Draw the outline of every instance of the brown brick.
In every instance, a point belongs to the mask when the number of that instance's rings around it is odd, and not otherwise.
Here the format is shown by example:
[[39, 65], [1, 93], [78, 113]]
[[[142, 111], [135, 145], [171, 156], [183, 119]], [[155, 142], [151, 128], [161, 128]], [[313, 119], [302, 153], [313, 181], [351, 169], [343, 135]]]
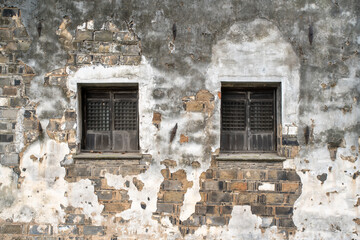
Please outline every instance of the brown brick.
[[272, 207], [262, 206], [251, 206], [251, 212], [254, 214], [261, 216], [269, 216], [273, 215], [273, 211], [274, 212]]
[[291, 207], [276, 207], [275, 210], [276, 215], [288, 215], [293, 213], [293, 208]]
[[0, 227], [0, 233], [3, 234], [22, 234], [22, 225], [17, 225], [7, 224]]
[[163, 189], [167, 191], [168, 190], [183, 190], [183, 186], [181, 185], [183, 185], [180, 181], [176, 180], [164, 180], [164, 181], [161, 186], [162, 188]]
[[189, 142], [189, 137], [183, 134], [181, 134], [180, 137], [180, 143], [184, 143]]
[[112, 191], [110, 190], [106, 190], [108, 191], [96, 191], [96, 195], [97, 195], [99, 200], [111, 200], [112, 198]]
[[17, 94], [17, 88], [15, 87], [4, 87], [3, 90], [3, 95], [12, 96], [16, 96]]
[[100, 62], [103, 64], [108, 65], [115, 65], [119, 63], [119, 56], [117, 55], [111, 55], [107, 56], [103, 56], [100, 58]]
[[213, 216], [210, 216], [206, 217], [206, 224], [210, 225], [211, 226], [222, 226], [226, 224], [226, 218], [224, 217]]
[[130, 208], [131, 206], [131, 202], [123, 202], [121, 203], [105, 203], [104, 206], [104, 211], [107, 212], [121, 212]]
[[225, 170], [223, 169], [218, 171], [218, 178], [222, 179], [231, 180], [237, 179], [237, 170], [235, 169], [229, 169]]
[[179, 170], [173, 173], [171, 173], [171, 178], [174, 180], [184, 180], [188, 179], [186, 177], [186, 172], [182, 169]]
[[278, 193], [267, 193], [266, 196], [266, 203], [269, 204], [279, 204], [284, 203], [285, 198], [284, 194]]
[[285, 218], [283, 219], [278, 219], [279, 227], [283, 227], [290, 228], [295, 227], [294, 223], [292, 219], [293, 218]]
[[120, 63], [124, 65], [139, 65], [141, 61], [141, 56], [121, 56], [120, 59]]
[[109, 31], [95, 31], [94, 38], [95, 41], [102, 41], [107, 42], [112, 41], [113, 35], [113, 33]]
[[193, 112], [199, 112], [203, 111], [204, 107], [204, 103], [203, 102], [195, 101], [190, 101], [185, 103], [186, 107], [186, 111]]
[[247, 170], [243, 172], [243, 175], [244, 179], [251, 180], [265, 180], [266, 178], [266, 173], [265, 171], [257, 170]]
[[299, 183], [296, 183], [290, 182], [288, 183], [282, 183], [282, 192], [296, 192], [299, 188]]
[[161, 212], [172, 213], [174, 210], [174, 204], [164, 203], [157, 203], [157, 211], [155, 212], [163, 213]]
[[201, 90], [197, 92], [196, 96], [196, 100], [201, 101], [213, 101], [214, 99], [214, 95], [212, 94], [207, 90]]
[[235, 195], [235, 204], [243, 205], [247, 204], [251, 204], [257, 202], [257, 198], [258, 198], [256, 194], [255, 194], [240, 193]]
[[232, 184], [231, 182], [230, 189], [230, 190], [235, 191], [246, 191], [247, 189], [247, 183], [245, 182], [233, 182]]
[[176, 192], [173, 191], [169, 192], [165, 192], [164, 195], [164, 201], [167, 202], [183, 202], [184, 197], [184, 193], [182, 192]]
[[202, 185], [203, 190], [206, 191], [216, 191], [223, 190], [225, 185], [225, 182], [221, 181], [204, 181]]
[[93, 32], [89, 31], [83, 31], [79, 30], [77, 31], [76, 32], [76, 41], [79, 41], [92, 40], [93, 36]]
[[218, 192], [211, 192], [210, 194], [209, 192], [208, 201], [210, 202], [214, 202], [218, 203], [225, 202], [232, 202], [233, 200], [232, 194], [228, 193]]

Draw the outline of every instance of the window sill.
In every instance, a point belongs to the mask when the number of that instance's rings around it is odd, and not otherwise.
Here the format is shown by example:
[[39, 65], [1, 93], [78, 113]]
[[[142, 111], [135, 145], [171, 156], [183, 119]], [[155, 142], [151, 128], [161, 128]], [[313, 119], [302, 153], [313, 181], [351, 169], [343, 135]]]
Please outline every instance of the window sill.
[[246, 153], [240, 154], [242, 153], [239, 153], [235, 154], [220, 154], [214, 158], [219, 161], [275, 161], [284, 161], [287, 159], [284, 157], [279, 156], [275, 153]]
[[73, 159], [79, 160], [84, 159], [100, 160], [109, 159], [125, 159], [130, 160], [134, 159], [134, 160], [143, 158], [143, 154], [137, 153], [78, 153], [80, 154], [73, 155]]

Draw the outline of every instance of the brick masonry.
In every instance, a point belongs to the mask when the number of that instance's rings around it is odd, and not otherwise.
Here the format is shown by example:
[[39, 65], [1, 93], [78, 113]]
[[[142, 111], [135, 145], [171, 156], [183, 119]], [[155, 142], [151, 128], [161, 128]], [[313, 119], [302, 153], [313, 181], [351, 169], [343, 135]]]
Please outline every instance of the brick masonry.
[[[216, 161], [214, 158], [214, 163], [212, 167], [202, 174], [200, 181], [200, 189], [201, 201], [196, 203], [195, 212], [189, 219], [183, 222], [179, 220], [180, 213], [179, 208], [182, 204], [182, 200], [186, 191], [186, 187], [181, 183], [180, 179], [186, 179], [186, 175], [181, 174], [179, 179], [179, 171], [171, 173], [169, 168], [163, 169], [162, 173], [164, 177], [158, 197], [158, 206], [154, 217], [169, 216], [172, 223], [178, 226], [182, 234], [190, 234], [200, 227], [205, 224], [209, 226], [220, 226], [228, 224], [230, 220], [233, 207], [237, 205], [250, 205], [252, 213], [263, 218], [272, 219], [271, 224], [261, 226], [265, 229], [272, 226], [277, 226], [279, 231], [289, 235], [293, 234], [296, 229], [292, 219], [293, 207], [295, 202], [301, 193], [301, 183], [300, 178], [294, 170], [284, 169], [281, 162], [258, 162], [236, 161]], [[274, 189], [270, 190], [260, 190], [260, 186], [264, 184], [270, 184], [274, 185]]]

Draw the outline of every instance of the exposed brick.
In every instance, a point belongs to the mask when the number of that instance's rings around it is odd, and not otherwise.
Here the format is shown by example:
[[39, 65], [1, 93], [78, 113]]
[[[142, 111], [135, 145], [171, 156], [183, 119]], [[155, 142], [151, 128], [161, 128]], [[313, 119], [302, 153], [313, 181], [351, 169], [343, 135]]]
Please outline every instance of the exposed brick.
[[299, 188], [299, 183], [295, 183], [291, 182], [287, 183], [288, 182], [280, 184], [282, 185], [282, 192], [296, 192]]
[[293, 220], [290, 218], [280, 218], [279, 220], [278, 218], [279, 227], [295, 227]]
[[162, 186], [161, 184], [162, 189], [167, 190], [182, 190], [183, 188], [182, 183], [180, 181], [176, 180], [165, 180], [162, 184]]
[[276, 215], [288, 215], [293, 213], [293, 208], [291, 207], [276, 207], [275, 210]]
[[1, 110], [1, 117], [4, 118], [14, 120], [18, 117], [17, 116], [18, 110], [14, 109], [4, 109], [6, 110]]
[[266, 179], [266, 175], [265, 171], [255, 170], [245, 170], [247, 171], [243, 171], [243, 178], [249, 180], [264, 180]]
[[124, 55], [132, 55], [136, 56], [141, 54], [141, 50], [139, 45], [122, 45], [121, 47], [121, 51], [123, 54]]
[[129, 202], [124, 202], [120, 203], [108, 203], [104, 204], [104, 211], [107, 212], [121, 212], [130, 208], [131, 207], [131, 203]]
[[163, 213], [161, 212], [172, 213], [174, 210], [174, 204], [162, 203], [157, 203], [157, 211], [155, 212]]
[[226, 219], [225, 217], [217, 216], [207, 216], [206, 219], [206, 224], [210, 225], [211, 226], [222, 226], [226, 224]]
[[283, 194], [279, 193], [267, 193], [266, 196], [266, 203], [269, 204], [279, 204], [284, 203], [285, 196]]
[[202, 112], [204, 108], [204, 104], [203, 102], [195, 101], [190, 101], [185, 103], [186, 107], [186, 111], [193, 112]]
[[94, 40], [97, 41], [101, 41], [108, 42], [112, 41], [113, 37], [113, 33], [109, 31], [95, 31], [94, 36]]
[[76, 32], [76, 41], [79, 41], [92, 40], [93, 36], [93, 32], [91, 31], [85, 31], [79, 30], [77, 31]]
[[269, 216], [273, 215], [273, 211], [274, 212], [272, 207], [262, 206], [251, 206], [251, 212], [254, 214], [261, 216]]
[[211, 192], [210, 194], [209, 192], [209, 197], [208, 201], [211, 202], [218, 202], [216, 203], [225, 202], [231, 202], [233, 199], [231, 194], [230, 193], [216, 192]]
[[13, 153], [11, 154], [5, 154], [0, 157], [0, 163], [5, 166], [18, 166], [19, 164], [19, 158], [18, 154]]
[[71, 167], [70, 166], [67, 170], [67, 176], [91, 176], [91, 168], [86, 166], [85, 167], [75, 166]]
[[257, 202], [258, 196], [255, 194], [248, 194], [244, 193], [240, 193], [235, 195], [235, 202], [236, 204], [243, 205], [255, 203]]
[[206, 214], [218, 214], [219, 212], [219, 207], [217, 206], [206, 206]]
[[14, 139], [14, 135], [12, 134], [0, 134], [0, 142], [12, 142]]
[[30, 225], [29, 228], [29, 234], [34, 235], [51, 235], [52, 233], [52, 227], [49, 225]]
[[112, 191], [110, 190], [106, 190], [108, 191], [96, 191], [96, 195], [97, 195], [99, 200], [111, 200], [113, 196]]
[[167, 202], [183, 202], [184, 198], [184, 193], [182, 192], [176, 192], [173, 191], [169, 192], [165, 192], [164, 195], [164, 201]]
[[141, 56], [121, 56], [120, 59], [120, 64], [127, 65], [139, 65], [141, 61]]
[[231, 206], [223, 206], [222, 205], [220, 214], [231, 214], [233, 209], [233, 207]]
[[0, 233], [3, 234], [22, 234], [23, 229], [22, 231], [22, 225], [5, 224], [0, 227]]
[[10, 30], [6, 29], [0, 29], [0, 39], [3, 41], [7, 41], [12, 40], [12, 34]]
[[104, 235], [105, 233], [104, 227], [102, 226], [85, 226], [84, 225], [83, 230], [84, 235]]
[[226, 170], [222, 169], [218, 171], [218, 178], [221, 179], [232, 180], [237, 179], [237, 170], [235, 169], [228, 169]]
[[231, 182], [230, 189], [230, 190], [235, 191], [246, 191], [247, 189], [247, 183], [245, 182], [233, 182], [232, 184]]
[[217, 191], [222, 190], [224, 189], [225, 183], [222, 181], [204, 181], [202, 185], [202, 189], [205, 191]]
[[85, 220], [85, 215], [83, 214], [69, 214], [66, 218], [65, 223], [68, 224], [80, 224], [80, 225], [84, 224]]
[[79, 234], [79, 228], [75, 225], [60, 225], [59, 224], [58, 229], [59, 234], [64, 235]]

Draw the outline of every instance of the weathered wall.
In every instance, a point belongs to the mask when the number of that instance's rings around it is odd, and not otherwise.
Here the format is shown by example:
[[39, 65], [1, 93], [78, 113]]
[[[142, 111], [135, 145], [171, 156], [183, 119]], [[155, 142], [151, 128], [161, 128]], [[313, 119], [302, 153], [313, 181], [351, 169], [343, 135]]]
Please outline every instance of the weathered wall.
[[[71, 239], [76, 236], [85, 239], [178, 239], [347, 239], [359, 239], [360, 221], [359, 109], [360, 75], [359, 52], [360, 38], [360, 5], [358, 1], [240, 1], [199, 1], [192, 3], [185, 1], [80, 1], [1, 0], [0, 31], [0, 239]], [[221, 82], [234, 83], [268, 82], [281, 83], [281, 120], [279, 124], [278, 155], [284, 157], [286, 161], [246, 161], [219, 159]], [[85, 159], [78, 155], [81, 136], [81, 118], [79, 109], [78, 84], [107, 84], [137, 83], [139, 87], [139, 127], [140, 155], [105, 156], [100, 154]], [[170, 141], [172, 131], [176, 136]]]

